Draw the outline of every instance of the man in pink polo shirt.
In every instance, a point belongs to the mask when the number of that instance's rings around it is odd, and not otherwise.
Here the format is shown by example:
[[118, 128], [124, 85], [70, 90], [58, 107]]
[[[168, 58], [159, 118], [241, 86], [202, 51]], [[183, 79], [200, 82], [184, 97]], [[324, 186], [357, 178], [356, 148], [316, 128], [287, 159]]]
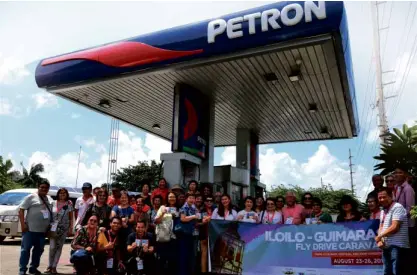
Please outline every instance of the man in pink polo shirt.
[[287, 192], [285, 200], [286, 200], [286, 205], [283, 209], [284, 223], [287, 224], [296, 224], [294, 225], [302, 224], [304, 219], [303, 215], [304, 207], [301, 205], [296, 203], [296, 197], [294, 192]]

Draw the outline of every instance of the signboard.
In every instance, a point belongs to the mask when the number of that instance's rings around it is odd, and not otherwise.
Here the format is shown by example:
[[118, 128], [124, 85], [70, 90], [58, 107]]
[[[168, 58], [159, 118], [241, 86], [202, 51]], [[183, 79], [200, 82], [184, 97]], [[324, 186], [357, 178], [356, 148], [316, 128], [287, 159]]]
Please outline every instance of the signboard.
[[177, 152], [185, 152], [204, 159], [207, 157], [208, 149], [209, 128], [210, 118], [209, 100], [207, 96], [202, 93], [198, 90], [190, 86], [183, 84], [178, 84], [175, 86], [174, 99], [173, 131], [172, 138], [172, 151]]
[[372, 221], [331, 224], [301, 225], [270, 225], [223, 221], [211, 221], [209, 228], [210, 255], [211, 271], [215, 273], [226, 274], [261, 275], [276, 275], [280, 274], [287, 275], [337, 275], [341, 274], [360, 275], [366, 274], [370, 275], [383, 274], [381, 250], [377, 248], [374, 238], [379, 225], [379, 220]]

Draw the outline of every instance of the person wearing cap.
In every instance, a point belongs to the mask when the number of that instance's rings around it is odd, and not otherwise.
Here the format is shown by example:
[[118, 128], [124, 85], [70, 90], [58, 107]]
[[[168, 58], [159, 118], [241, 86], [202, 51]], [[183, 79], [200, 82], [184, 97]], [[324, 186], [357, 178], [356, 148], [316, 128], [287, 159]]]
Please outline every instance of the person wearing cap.
[[182, 187], [178, 184], [175, 184], [171, 189], [171, 191], [177, 195], [177, 196], [182, 193], [184, 193], [184, 191]]
[[285, 199], [286, 203], [286, 207], [283, 208], [284, 224], [293, 224], [298, 225], [303, 223], [304, 217], [303, 212], [304, 214], [304, 208], [301, 204], [297, 204], [296, 201], [296, 197], [294, 192], [287, 192]]
[[112, 195], [108, 197], [108, 199], [107, 204], [111, 207], [113, 207], [117, 205], [120, 205], [121, 189], [121, 185], [118, 183], [112, 183], [111, 186], [112, 191]]
[[81, 224], [82, 222], [87, 209], [89, 208], [89, 206], [95, 202], [95, 200], [92, 194], [92, 187], [91, 183], [85, 182], [82, 187], [83, 196], [79, 197], [76, 201], [75, 206], [75, 215], [76, 219], [75, 226], [75, 231], [77, 231], [80, 227], [81, 229]]

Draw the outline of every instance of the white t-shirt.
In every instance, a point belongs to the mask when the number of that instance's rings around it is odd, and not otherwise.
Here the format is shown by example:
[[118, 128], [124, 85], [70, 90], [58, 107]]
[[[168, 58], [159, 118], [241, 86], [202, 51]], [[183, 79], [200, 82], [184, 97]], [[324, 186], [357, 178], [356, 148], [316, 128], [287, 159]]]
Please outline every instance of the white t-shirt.
[[75, 226], [76, 227], [81, 224], [82, 221], [84, 217], [85, 213], [89, 206], [91, 204], [95, 203], [95, 201], [94, 197], [90, 197], [87, 201], [84, 201], [83, 197], [79, 197], [76, 201], [75, 205], [75, 209], [78, 210], [78, 214]]
[[239, 212], [238, 211], [237, 217], [243, 216], [243, 219], [239, 220], [242, 222], [252, 223], [256, 223], [257, 222], [256, 219], [258, 216], [258, 214], [254, 211], [249, 211], [243, 210]]
[[218, 212], [218, 208], [216, 208], [213, 212], [211, 218], [211, 219], [220, 220], [226, 220], [233, 221], [237, 219], [237, 212], [234, 210], [230, 211], [226, 217], [223, 217], [219, 216]]
[[272, 214], [267, 211], [264, 211], [260, 214], [262, 218], [262, 221], [260, 221], [264, 224], [278, 224], [282, 223], [282, 213], [277, 211], [276, 211]]

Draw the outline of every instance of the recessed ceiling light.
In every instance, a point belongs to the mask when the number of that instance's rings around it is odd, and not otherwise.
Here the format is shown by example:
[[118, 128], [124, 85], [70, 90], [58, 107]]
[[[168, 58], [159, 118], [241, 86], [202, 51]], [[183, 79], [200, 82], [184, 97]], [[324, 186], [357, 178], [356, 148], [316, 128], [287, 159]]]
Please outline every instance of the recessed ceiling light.
[[160, 130], [161, 128], [159, 124], [155, 124], [151, 127], [156, 130]]
[[310, 113], [314, 113], [318, 110], [317, 105], [316, 103], [309, 103], [309, 111]]
[[109, 100], [105, 99], [101, 99], [103, 100], [100, 100], [99, 105], [100, 106], [104, 108], [110, 108], [111, 106]]
[[278, 79], [275, 73], [268, 73], [263, 75], [264, 79], [268, 82], [273, 82], [278, 80]]
[[291, 67], [291, 72], [289, 76], [288, 76], [291, 82], [296, 82], [300, 80], [301, 80], [301, 69], [300, 71], [301, 65], [301, 60], [296, 60], [296, 65], [292, 66]]
[[120, 102], [123, 103], [125, 103], [129, 101], [128, 99], [119, 97], [116, 97], [115, 99]]

